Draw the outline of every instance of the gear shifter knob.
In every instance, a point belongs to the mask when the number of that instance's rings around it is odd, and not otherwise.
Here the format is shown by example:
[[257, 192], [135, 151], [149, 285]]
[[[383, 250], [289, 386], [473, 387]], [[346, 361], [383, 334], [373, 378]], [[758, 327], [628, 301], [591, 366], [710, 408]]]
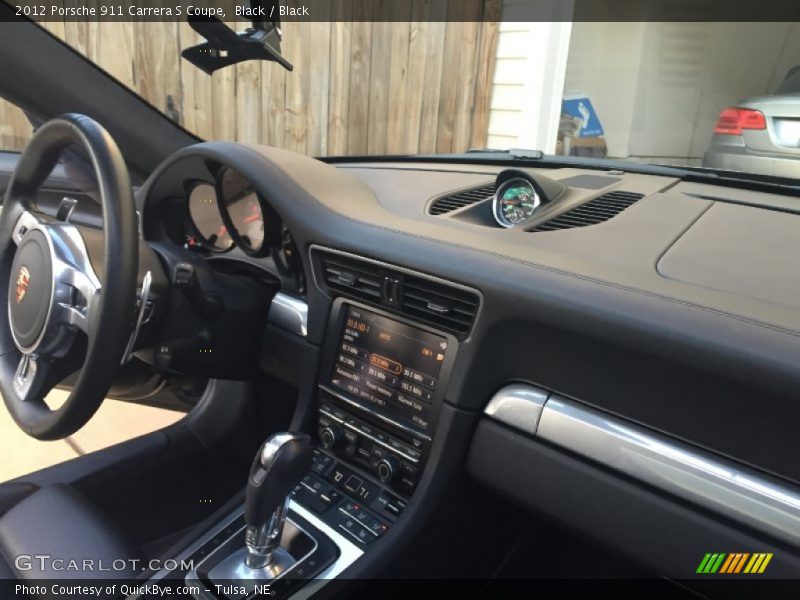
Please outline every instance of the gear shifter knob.
[[310, 468], [312, 463], [312, 445], [310, 436], [302, 433], [283, 432], [275, 434], [266, 440], [256, 456], [250, 471], [246, 492], [245, 505], [245, 519], [247, 526], [246, 541], [248, 549], [247, 564], [252, 568], [261, 568], [270, 563], [272, 550], [279, 544], [285, 516], [285, 506], [289, 494]]

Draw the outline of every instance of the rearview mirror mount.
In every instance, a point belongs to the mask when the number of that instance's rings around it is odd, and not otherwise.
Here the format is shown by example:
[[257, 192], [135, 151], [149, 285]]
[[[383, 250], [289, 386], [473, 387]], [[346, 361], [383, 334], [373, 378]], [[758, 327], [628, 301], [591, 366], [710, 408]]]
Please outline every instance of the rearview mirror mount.
[[290, 72], [294, 67], [280, 53], [280, 44], [282, 37], [279, 21], [253, 21], [253, 26], [241, 32], [236, 32], [216, 17], [211, 16], [201, 18], [193, 17], [189, 19], [189, 25], [207, 41], [182, 51], [182, 57], [210, 75], [217, 70], [231, 65], [250, 60], [268, 60], [277, 62]]

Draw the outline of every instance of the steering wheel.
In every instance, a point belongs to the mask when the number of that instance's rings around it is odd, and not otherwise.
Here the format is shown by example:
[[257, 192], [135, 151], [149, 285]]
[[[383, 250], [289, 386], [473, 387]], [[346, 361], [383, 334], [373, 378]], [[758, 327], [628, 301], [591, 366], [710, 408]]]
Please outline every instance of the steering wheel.
[[[36, 131], [20, 158], [6, 192], [0, 220], [0, 304], [5, 298], [7, 310], [0, 309], [0, 393], [16, 423], [29, 435], [42, 440], [60, 439], [76, 432], [91, 418], [107, 394], [131, 334], [135, 312], [138, 263], [138, 230], [132, 190], [127, 168], [118, 147], [107, 131], [95, 121], [83, 115], [67, 114], [46, 122]], [[65, 149], [74, 143], [86, 152], [94, 168], [102, 204], [104, 235], [100, 236], [64, 220], [50, 219], [35, 213], [37, 194]], [[56, 384], [78, 369], [82, 369], [67, 400], [57, 410], [51, 410], [43, 399]], [[98, 248], [90, 254], [86, 246]]]

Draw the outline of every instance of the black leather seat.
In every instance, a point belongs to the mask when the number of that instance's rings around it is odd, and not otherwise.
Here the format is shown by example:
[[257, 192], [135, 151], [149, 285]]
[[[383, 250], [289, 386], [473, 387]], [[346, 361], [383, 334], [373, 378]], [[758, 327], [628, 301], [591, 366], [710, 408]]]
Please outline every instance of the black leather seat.
[[[57, 484], [38, 489], [17, 490], [23, 497], [0, 517], [0, 578], [7, 579], [13, 578], [21, 581], [48, 579], [70, 580], [81, 579], [134, 579], [144, 563], [135, 564], [134, 560], [143, 560], [143, 554], [124, 534], [119, 527], [71, 486]], [[47, 554], [50, 558], [43, 561], [29, 558]], [[93, 561], [87, 569], [85, 561]]]

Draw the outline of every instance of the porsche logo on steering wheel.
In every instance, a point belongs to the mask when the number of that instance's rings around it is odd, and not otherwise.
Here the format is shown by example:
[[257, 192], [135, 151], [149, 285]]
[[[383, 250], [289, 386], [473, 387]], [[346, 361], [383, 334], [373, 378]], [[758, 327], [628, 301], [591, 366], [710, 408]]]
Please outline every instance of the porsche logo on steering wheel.
[[19, 271], [16, 281], [16, 302], [20, 303], [26, 295], [30, 281], [30, 271], [24, 266], [22, 266]]

